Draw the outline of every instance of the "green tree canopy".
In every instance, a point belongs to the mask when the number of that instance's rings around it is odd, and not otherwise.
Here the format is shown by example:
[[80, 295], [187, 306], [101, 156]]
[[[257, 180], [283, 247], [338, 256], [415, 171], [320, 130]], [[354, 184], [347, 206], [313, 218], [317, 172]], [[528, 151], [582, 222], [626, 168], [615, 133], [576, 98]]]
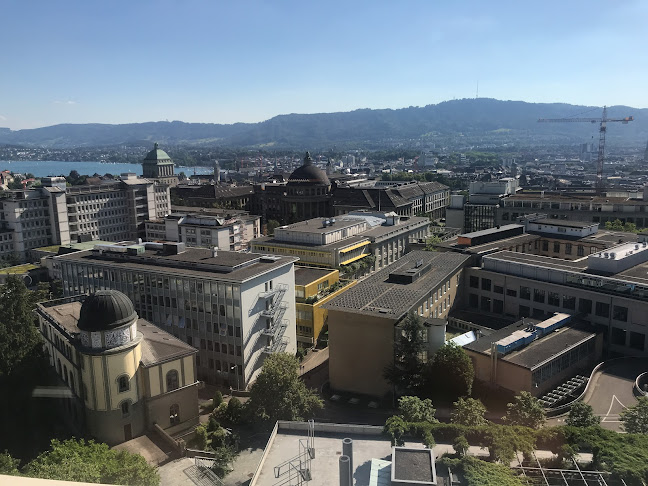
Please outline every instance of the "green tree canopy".
[[159, 477], [155, 468], [149, 465], [142, 456], [125, 451], [110, 449], [107, 444], [92, 441], [76, 440], [71, 439], [64, 441], [52, 440], [50, 450], [40, 455], [25, 466], [23, 473], [29, 476], [50, 479], [84, 482], [118, 484], [138, 486], [157, 486], [159, 482]]
[[628, 433], [644, 434], [648, 433], [648, 398], [644, 397], [640, 397], [636, 405], [628, 408], [621, 412], [620, 418], [623, 424], [624, 430]]
[[309, 417], [323, 406], [321, 399], [301, 381], [298, 375], [299, 364], [296, 358], [285, 353], [275, 353], [267, 357], [259, 374], [250, 391], [250, 398], [247, 404], [252, 415], [261, 420], [273, 423], [278, 420], [299, 420]]
[[462, 348], [451, 342], [449, 342], [440, 348], [435, 354], [432, 362], [428, 364], [425, 373], [426, 391], [430, 393], [444, 396], [453, 399], [462, 396], [470, 395], [474, 377], [474, 371], [472, 362], [470, 358]]
[[507, 423], [513, 425], [519, 425], [534, 428], [538, 428], [543, 425], [546, 419], [545, 411], [538, 399], [534, 397], [528, 392], [522, 391], [520, 394], [515, 396], [513, 402], [507, 404], [507, 412], [503, 420]]
[[397, 335], [395, 339], [394, 348], [394, 362], [385, 368], [383, 375], [385, 379], [393, 385], [399, 390], [406, 392], [416, 392], [421, 386], [423, 382], [423, 376], [424, 364], [422, 355], [426, 348], [426, 344], [424, 338], [424, 333], [425, 329], [420, 318], [417, 314], [410, 312], [402, 322], [396, 328]]
[[454, 408], [451, 414], [451, 421], [462, 425], [473, 426], [478, 426], [487, 424], [487, 420], [485, 418], [486, 408], [479, 399], [461, 397], [453, 404]]
[[407, 422], [422, 422], [437, 423], [438, 421], [435, 417], [436, 410], [433, 406], [432, 402], [429, 398], [423, 400], [415, 396], [403, 396], [398, 400], [399, 410], [403, 418]]
[[581, 401], [578, 401], [572, 405], [567, 419], [566, 420], [566, 424], [570, 426], [581, 427], [588, 427], [595, 426], [600, 424], [600, 417], [594, 415], [592, 406]]
[[18, 468], [20, 461], [14, 458], [6, 451], [0, 454], [0, 474], [7, 475], [18, 475], [19, 473]]
[[0, 378], [11, 374], [24, 358], [32, 354], [41, 342], [35, 326], [35, 317], [33, 311], [35, 296], [25, 286], [21, 279], [16, 276], [9, 276], [5, 285], [0, 286]]

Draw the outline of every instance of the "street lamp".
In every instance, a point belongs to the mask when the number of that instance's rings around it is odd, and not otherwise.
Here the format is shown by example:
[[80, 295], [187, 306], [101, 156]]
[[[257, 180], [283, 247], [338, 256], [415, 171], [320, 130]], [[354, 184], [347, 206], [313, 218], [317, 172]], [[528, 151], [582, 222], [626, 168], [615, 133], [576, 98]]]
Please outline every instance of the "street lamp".
[[231, 370], [235, 373], [237, 382], [237, 390], [240, 390], [239, 380], [239, 376], [236, 369], [236, 364], [233, 364], [230, 369]]

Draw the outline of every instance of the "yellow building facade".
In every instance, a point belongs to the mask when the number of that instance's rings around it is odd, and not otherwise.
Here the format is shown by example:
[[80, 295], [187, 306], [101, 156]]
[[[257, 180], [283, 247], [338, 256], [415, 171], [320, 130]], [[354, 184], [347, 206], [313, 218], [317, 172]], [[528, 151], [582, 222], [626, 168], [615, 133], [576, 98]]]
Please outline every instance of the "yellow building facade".
[[137, 316], [131, 301], [121, 292], [109, 290], [87, 296], [79, 296], [42, 303], [38, 305], [39, 327], [50, 363], [71, 393], [61, 398], [70, 424], [75, 428], [111, 445], [123, 442], [144, 434], [156, 424], [170, 434], [190, 427], [198, 422], [198, 404], [195, 356], [197, 350]]

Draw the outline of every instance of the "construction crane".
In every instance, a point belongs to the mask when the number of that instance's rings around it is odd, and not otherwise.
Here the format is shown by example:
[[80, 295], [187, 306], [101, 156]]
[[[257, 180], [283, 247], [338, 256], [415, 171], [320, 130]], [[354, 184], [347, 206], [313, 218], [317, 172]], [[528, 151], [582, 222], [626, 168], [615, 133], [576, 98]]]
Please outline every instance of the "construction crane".
[[602, 116], [601, 118], [570, 118], [548, 119], [539, 119], [538, 122], [579, 122], [600, 123], [599, 136], [599, 143], [597, 165], [597, 170], [596, 191], [598, 195], [602, 194], [604, 188], [603, 177], [603, 171], [606, 130], [606, 124], [609, 122], [619, 122], [626, 124], [631, 121], [633, 121], [633, 116], [622, 118], [607, 118], [607, 107], [604, 105]]

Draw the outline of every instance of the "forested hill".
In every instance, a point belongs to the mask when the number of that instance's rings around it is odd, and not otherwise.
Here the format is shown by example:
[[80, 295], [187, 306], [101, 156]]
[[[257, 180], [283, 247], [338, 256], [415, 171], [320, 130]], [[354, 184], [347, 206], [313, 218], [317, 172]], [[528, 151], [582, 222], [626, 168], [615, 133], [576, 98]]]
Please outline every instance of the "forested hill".
[[[400, 109], [363, 109], [350, 112], [281, 115], [259, 123], [238, 123], [230, 125], [179, 122], [181, 121], [113, 125], [103, 124], [64, 124], [47, 127], [14, 131], [0, 128], [0, 143], [30, 146], [71, 147], [108, 146], [156, 141], [165, 144], [217, 145], [222, 146], [280, 148], [326, 148], [332, 146], [356, 145], [360, 147], [385, 147], [396, 142], [431, 141], [442, 143], [463, 138], [468, 142], [494, 143], [553, 144], [584, 142], [597, 137], [598, 126], [587, 123], [537, 123], [537, 118], [586, 117], [601, 117], [601, 108], [556, 103], [550, 104], [531, 103], [480, 98], [449, 101], [423, 107], [412, 107]], [[619, 123], [610, 124], [609, 136], [612, 142], [635, 145], [645, 144], [648, 137], [648, 109], [639, 109], [623, 106], [616, 106], [608, 108], [608, 116], [621, 118], [632, 115], [636, 121], [623, 126]]]

